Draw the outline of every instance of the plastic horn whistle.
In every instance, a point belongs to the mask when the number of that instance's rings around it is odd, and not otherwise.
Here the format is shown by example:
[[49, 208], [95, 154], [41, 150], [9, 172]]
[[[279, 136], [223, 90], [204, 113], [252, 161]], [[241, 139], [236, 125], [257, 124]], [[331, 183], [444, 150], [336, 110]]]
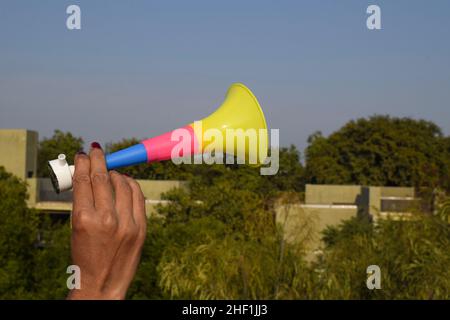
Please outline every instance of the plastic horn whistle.
[[[255, 96], [246, 86], [240, 83], [236, 83], [231, 85], [221, 106], [209, 116], [200, 121], [200, 128], [193, 123], [152, 138], [147, 139], [133, 146], [106, 155], [106, 163], [108, 170], [140, 164], [168, 160], [173, 158], [173, 150], [181, 143], [176, 139], [172, 139], [173, 135], [178, 136], [181, 131], [183, 135], [183, 142], [191, 143], [189, 148], [182, 148], [176, 153], [176, 157], [185, 157], [203, 153], [205, 146], [203, 136], [204, 132], [211, 129], [221, 133], [225, 138], [227, 129], [238, 129], [246, 132], [249, 128], [259, 132], [263, 129], [265, 133], [257, 136], [257, 148], [249, 148], [247, 144], [242, 144], [234, 147], [234, 154], [241, 152], [247, 157], [257, 159], [256, 165], [262, 164], [265, 158], [260, 154], [266, 154], [268, 146], [267, 126], [263, 112]], [[74, 171], [74, 166], [68, 164], [65, 155], [60, 154], [57, 159], [48, 161], [52, 183], [57, 193], [72, 189], [72, 178]], [[226, 138], [223, 139], [223, 150], [214, 150], [217, 152], [226, 150]], [[189, 154], [184, 154], [184, 150], [189, 150]], [[266, 152], [260, 153], [260, 149]]]

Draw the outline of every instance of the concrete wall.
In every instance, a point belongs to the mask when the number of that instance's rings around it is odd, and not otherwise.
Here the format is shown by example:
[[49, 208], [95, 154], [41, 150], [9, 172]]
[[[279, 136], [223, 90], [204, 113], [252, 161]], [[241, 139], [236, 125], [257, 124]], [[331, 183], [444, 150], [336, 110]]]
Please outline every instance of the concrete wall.
[[38, 146], [39, 140], [38, 133], [34, 131], [27, 130], [26, 155], [26, 177], [29, 178], [36, 178], [37, 176], [37, 166]]
[[322, 239], [322, 232], [328, 226], [336, 226], [340, 224], [344, 221], [357, 216], [358, 209], [356, 205], [336, 206], [331, 205], [327, 206], [318, 206], [295, 204], [297, 205], [285, 206], [280, 205], [276, 209], [276, 220], [283, 228], [285, 232], [285, 240], [291, 243], [302, 242], [307, 252], [308, 261], [314, 259], [314, 250], [320, 250], [323, 245]]
[[176, 188], [187, 188], [187, 183], [183, 181], [157, 180], [136, 180], [140, 185], [144, 195], [146, 199], [146, 212], [147, 216], [153, 216], [157, 213], [156, 209], [158, 205], [165, 203], [161, 201], [161, 195], [166, 192], [172, 190]]
[[38, 192], [37, 201], [40, 202], [53, 202], [51, 201], [60, 202], [72, 202], [72, 191], [65, 192], [58, 194], [55, 191], [49, 178], [42, 178], [38, 179]]
[[360, 201], [359, 206], [360, 213], [372, 217], [378, 214], [381, 210], [381, 187], [370, 187], [364, 186], [362, 188]]
[[354, 204], [358, 202], [358, 197], [361, 192], [361, 186], [353, 185], [315, 185], [307, 184], [305, 192], [305, 204]]
[[0, 129], [0, 166], [4, 166], [6, 170], [12, 173], [21, 179], [25, 181], [27, 178], [36, 177], [37, 159], [37, 152], [38, 132], [21, 129]]
[[415, 197], [415, 189], [412, 187], [380, 187], [380, 196], [382, 197], [386, 197], [411, 198]]
[[29, 195], [29, 197], [27, 201], [27, 205], [30, 207], [34, 207], [35, 205], [39, 200], [39, 193], [38, 195], [39, 188], [39, 184], [41, 179], [35, 178], [28, 178], [30, 179], [26, 179], [27, 186], [27, 190]]

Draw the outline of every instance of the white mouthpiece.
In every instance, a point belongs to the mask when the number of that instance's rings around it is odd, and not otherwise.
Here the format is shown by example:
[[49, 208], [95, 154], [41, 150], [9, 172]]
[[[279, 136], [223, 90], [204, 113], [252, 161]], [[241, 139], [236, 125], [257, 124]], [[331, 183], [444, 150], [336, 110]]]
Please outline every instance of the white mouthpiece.
[[48, 162], [49, 167], [50, 171], [50, 175], [52, 182], [54, 188], [57, 193], [63, 192], [72, 189], [72, 178], [74, 171], [74, 165], [69, 166], [67, 162], [65, 154], [59, 154], [57, 159], [52, 160]]

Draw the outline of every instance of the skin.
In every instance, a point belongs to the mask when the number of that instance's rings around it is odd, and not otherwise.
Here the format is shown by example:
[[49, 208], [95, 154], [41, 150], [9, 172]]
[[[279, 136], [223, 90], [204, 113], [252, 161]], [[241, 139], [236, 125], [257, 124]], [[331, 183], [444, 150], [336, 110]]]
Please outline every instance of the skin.
[[107, 172], [103, 150], [98, 147], [93, 147], [88, 154], [77, 154], [75, 158], [75, 170], [73, 180], [73, 200], [71, 250], [73, 264], [80, 267], [81, 279], [81, 288], [71, 290], [67, 299], [124, 299], [130, 284], [137, 270], [146, 233], [145, 199], [137, 182], [133, 179], [113, 171]]

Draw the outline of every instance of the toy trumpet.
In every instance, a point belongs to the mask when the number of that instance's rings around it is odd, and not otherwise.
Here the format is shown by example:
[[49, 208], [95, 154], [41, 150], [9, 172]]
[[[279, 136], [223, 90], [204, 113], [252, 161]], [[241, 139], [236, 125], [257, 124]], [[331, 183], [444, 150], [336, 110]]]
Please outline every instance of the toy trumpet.
[[[215, 149], [215, 153], [220, 152], [225, 153], [227, 145], [226, 130], [231, 129], [238, 129], [245, 132], [250, 129], [263, 133], [257, 136], [257, 148], [249, 148], [248, 143], [240, 144], [234, 147], [233, 153], [241, 153], [256, 160], [257, 166], [263, 163], [268, 146], [267, 126], [263, 112], [255, 96], [246, 86], [240, 83], [236, 83], [231, 85], [221, 106], [214, 112], [199, 122], [202, 126], [196, 126], [196, 122], [152, 138], [146, 139], [135, 145], [106, 155], [106, 163], [108, 170], [145, 163], [150, 163], [173, 159], [173, 149], [180, 143], [172, 137], [180, 130], [188, 135], [190, 146], [185, 153], [183, 148], [177, 153], [177, 157], [186, 157], [201, 154], [205, 151], [206, 144], [203, 138], [204, 133], [211, 129], [221, 133], [224, 138], [221, 148]], [[75, 169], [73, 165], [69, 165], [64, 154], [60, 154], [57, 159], [48, 162], [52, 183], [57, 193], [72, 189], [72, 179]]]

